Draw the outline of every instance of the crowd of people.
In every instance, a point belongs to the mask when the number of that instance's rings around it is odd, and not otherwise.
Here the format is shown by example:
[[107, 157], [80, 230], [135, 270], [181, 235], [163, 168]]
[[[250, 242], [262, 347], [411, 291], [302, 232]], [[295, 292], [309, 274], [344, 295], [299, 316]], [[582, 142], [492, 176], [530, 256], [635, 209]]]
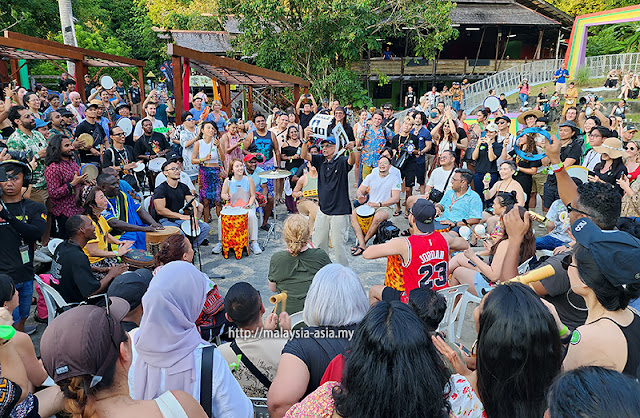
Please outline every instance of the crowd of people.
[[[510, 134], [511, 119], [500, 110], [479, 109], [470, 125], [461, 107], [463, 87], [454, 82], [452, 103], [447, 105], [435, 88], [417, 106], [416, 93], [404, 104], [411, 111], [400, 121], [389, 103], [378, 109], [355, 109], [304, 93], [293, 107], [267, 115], [255, 113], [250, 122], [229, 118], [219, 102], [197, 92], [176, 129], [166, 129], [173, 109], [154, 89], [141, 104], [120, 80], [110, 92], [91, 84], [91, 77], [84, 81], [88, 102], [82, 104], [73, 79], [62, 80], [60, 93], [6, 89], [0, 112], [3, 139], [0, 154], [0, 234], [0, 325], [13, 325], [16, 335], [0, 334], [0, 416], [49, 416], [63, 410], [75, 417], [131, 415], [174, 417], [253, 417], [252, 398], [262, 398], [272, 417], [393, 416], [504, 417], [635, 416], [640, 400], [640, 357], [635, 350], [640, 342], [640, 260], [633, 256], [640, 251], [640, 163], [635, 128], [605, 115], [598, 105], [566, 108], [556, 135], [545, 137], [550, 122], [539, 109], [529, 109], [518, 115], [519, 133]], [[223, 216], [235, 210], [245, 214], [248, 251], [259, 255], [258, 231], [267, 230], [276, 205], [287, 206], [282, 231], [285, 247], [271, 256], [264, 286], [287, 301], [268, 315], [261, 294], [245, 277], [238, 277], [225, 295], [194, 263], [194, 252], [208, 245], [217, 224], [213, 254], [228, 251]], [[36, 259], [51, 269], [39, 277], [69, 305], [49, 321], [36, 356], [26, 321], [31, 313]], [[442, 292], [458, 286], [482, 301], [472, 314], [478, 337], [472, 348], [450, 342], [456, 337], [437, 332], [446, 312], [461, 300], [446, 300]], [[386, 271], [368, 291], [350, 265], [386, 257]], [[333, 115], [328, 135], [318, 137], [310, 123], [316, 114]], [[554, 271], [528, 285], [510, 280], [526, 270]], [[268, 179], [260, 175], [277, 167], [287, 171], [287, 178]], [[400, 232], [392, 222], [405, 217], [410, 227]], [[165, 234], [150, 256], [151, 236]], [[118, 121], [123, 117], [132, 121], [130, 133]], [[583, 165], [587, 179], [568, 168]], [[544, 235], [535, 233], [534, 222], [544, 225]], [[343, 130], [346, 142], [331, 134]], [[35, 319], [48, 323], [37, 309]], [[543, 210], [535, 212], [540, 194]]]

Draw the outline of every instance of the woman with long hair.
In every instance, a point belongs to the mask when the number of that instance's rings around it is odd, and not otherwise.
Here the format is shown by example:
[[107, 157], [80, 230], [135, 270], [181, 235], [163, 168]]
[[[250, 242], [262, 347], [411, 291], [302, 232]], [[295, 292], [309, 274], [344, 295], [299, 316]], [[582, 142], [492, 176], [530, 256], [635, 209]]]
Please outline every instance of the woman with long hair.
[[284, 169], [290, 171], [293, 175], [304, 162], [304, 159], [300, 158], [300, 154], [302, 143], [301, 139], [299, 136], [299, 131], [296, 126], [290, 125], [287, 129], [285, 140], [281, 145], [281, 160], [285, 162]]
[[193, 176], [198, 175], [198, 166], [192, 163], [193, 149], [195, 142], [197, 142], [198, 127], [192, 113], [188, 111], [181, 114], [182, 128], [179, 133], [180, 145], [182, 148], [182, 154], [184, 165], [184, 170], [193, 180]]
[[616, 180], [617, 185], [622, 188], [623, 193], [621, 217], [640, 217], [640, 179], [638, 178], [640, 174], [640, 140], [633, 140], [628, 142], [625, 148], [628, 156], [626, 167], [629, 174]]
[[[202, 385], [209, 388], [209, 399], [212, 410], [206, 411], [209, 416], [223, 416], [246, 417], [253, 416], [251, 403], [232, 374], [229, 366], [217, 349], [209, 348], [210, 344], [202, 339], [197, 329], [195, 322], [203, 310], [208, 292], [213, 288], [213, 282], [193, 265], [182, 261], [173, 261], [162, 267], [151, 281], [149, 287], [142, 300], [144, 311], [139, 329], [133, 337], [133, 345], [134, 349], [132, 371], [130, 375], [130, 388], [134, 399], [138, 400], [155, 398], [168, 390], [183, 390], [203, 402], [200, 397]], [[204, 355], [212, 356], [212, 365], [209, 373], [200, 366]]]
[[[497, 282], [500, 274], [509, 243], [509, 236], [505, 231], [500, 239], [499, 239], [491, 246], [488, 264], [484, 261], [470, 248], [452, 258], [449, 265], [449, 269], [452, 274], [449, 284], [451, 286], [455, 286], [459, 284], [469, 284], [468, 290], [471, 294], [482, 296], [482, 291], [489, 288], [491, 284]], [[532, 230], [528, 230], [524, 237], [519, 253], [518, 264], [521, 264], [535, 255], [535, 237]], [[522, 207], [518, 206], [510, 206], [504, 211], [503, 216], [512, 210], [518, 210], [521, 219], [528, 215], [526, 210]]]
[[[486, 135], [479, 138], [477, 143], [474, 148], [471, 157], [474, 164], [474, 177], [473, 182], [474, 190], [481, 196], [484, 205], [486, 199], [484, 194], [479, 191], [490, 188], [498, 181], [499, 176], [498, 174], [497, 159], [501, 152], [502, 145], [497, 139], [498, 127], [495, 123], [491, 123], [486, 126]], [[489, 176], [489, 184], [485, 187], [485, 176]]]
[[[77, 205], [83, 208], [84, 214], [88, 216], [91, 220], [95, 229], [96, 238], [87, 242], [87, 244], [83, 250], [89, 259], [94, 276], [99, 280], [103, 279], [109, 272], [110, 269], [120, 263], [118, 257], [126, 254], [133, 247], [134, 241], [124, 241], [118, 240], [110, 234], [111, 228], [102, 214], [107, 208], [108, 204], [108, 200], [100, 188], [96, 186], [85, 186], [80, 192], [77, 197]], [[109, 244], [117, 246], [116, 250], [109, 250]]]
[[[456, 126], [453, 120], [449, 115], [441, 119], [431, 132], [432, 139], [437, 146], [437, 155], [440, 156], [444, 151], [449, 150], [455, 153], [457, 152], [457, 144], [459, 137]], [[435, 162], [438, 162], [437, 157]]]
[[146, 400], [135, 400], [131, 398], [128, 383], [128, 374], [133, 361], [131, 337], [125, 331], [122, 321], [129, 311], [129, 305], [124, 299], [113, 297], [106, 300], [107, 306], [86, 305], [75, 307], [63, 313], [52, 321], [43, 334], [40, 347], [44, 366], [62, 391], [66, 411], [74, 418], [133, 417], [163, 417], [168, 418], [198, 417], [203, 418], [207, 416], [202, 408], [194, 398], [181, 390], [166, 390]]
[[499, 165], [498, 173], [500, 180], [494, 183], [492, 187], [489, 188], [490, 181], [483, 177], [483, 196], [486, 202], [492, 199], [500, 192], [509, 192], [516, 191], [516, 196], [517, 204], [526, 207], [525, 202], [525, 194], [522, 187], [519, 182], [514, 179], [516, 173], [517, 167], [513, 161], [504, 161]]
[[356, 184], [354, 184], [354, 187], [358, 188], [362, 181], [361, 177], [360, 154], [362, 144], [360, 143], [360, 139], [366, 129], [366, 123], [369, 116], [369, 113], [366, 108], [362, 108], [359, 113], [359, 120], [355, 123], [354, 127], [354, 131], [356, 139], [356, 147], [353, 149], [356, 154], [356, 161], [354, 166], [356, 171], [355, 174]]
[[560, 121], [560, 123], [562, 123], [566, 121], [572, 121], [577, 124], [578, 122], [578, 111], [576, 107], [574, 106], [569, 106], [564, 113]]
[[530, 87], [527, 79], [525, 77], [519, 85], [518, 84], [519, 94], [519, 98], [521, 102], [521, 108], [525, 108], [527, 105], [528, 100], [530, 92]]
[[233, 118], [228, 121], [227, 131], [223, 134], [221, 139], [222, 143], [222, 148], [225, 153], [225, 168], [229, 174], [232, 170], [230, 164], [233, 159], [237, 159], [242, 160], [244, 156], [241, 149], [242, 141], [238, 133], [238, 123], [237, 119]]
[[[510, 192], [498, 192], [494, 199], [492, 204], [493, 212], [493, 216], [490, 216], [486, 221], [486, 227], [485, 231], [489, 231], [489, 235], [483, 242], [485, 250], [478, 253], [479, 256], [487, 256], [491, 254], [491, 248], [497, 241], [503, 237], [504, 233], [504, 226], [502, 223], [502, 217], [508, 208], [512, 208], [516, 203], [516, 194], [515, 190]], [[474, 235], [470, 240], [470, 244], [474, 247], [477, 243]]]
[[[507, 152], [507, 148], [504, 143], [501, 157], [503, 161], [513, 161], [515, 164], [515, 173], [513, 177], [520, 185], [525, 195], [526, 200], [524, 204], [526, 208], [530, 208], [530, 202], [532, 194], [533, 181], [533, 175], [537, 174], [538, 167], [542, 166], [541, 160], [533, 161], [525, 159], [518, 155], [514, 150]], [[517, 141], [517, 145], [524, 153], [537, 154], [537, 148], [534, 135], [525, 134], [520, 136]], [[533, 191], [534, 201], [535, 199], [535, 191]]]
[[210, 113], [215, 124], [218, 132], [225, 132], [227, 127], [229, 117], [226, 112], [222, 110], [222, 106], [220, 100], [212, 100], [212, 109]]
[[199, 176], [198, 180], [200, 189], [200, 199], [204, 206], [204, 222], [208, 223], [211, 218], [210, 208], [215, 206], [218, 217], [223, 204], [220, 195], [222, 187], [222, 181], [224, 174], [221, 164], [223, 161], [224, 152], [217, 128], [215, 122], [209, 121], [205, 121], [201, 126], [197, 136], [197, 140], [194, 144], [191, 162], [195, 165], [199, 165]]
[[628, 306], [630, 301], [640, 296], [640, 283], [638, 283], [638, 254], [640, 254], [640, 240], [623, 231], [602, 231], [587, 217], [578, 219], [572, 226], [572, 233], [577, 243], [573, 254], [567, 257], [562, 264], [567, 267], [572, 291], [584, 298], [587, 309], [587, 318], [584, 325], [578, 327], [573, 333], [563, 365], [565, 370], [589, 365], [606, 367], [630, 376], [636, 379], [640, 377], [640, 357], [637, 348], [640, 337], [640, 316], [636, 310]]
[[485, 416], [493, 418], [541, 418], [546, 410], [546, 393], [554, 378], [559, 374], [562, 361], [562, 350], [557, 324], [549, 310], [532, 289], [520, 283], [507, 282], [488, 293], [473, 313], [478, 338], [475, 344], [476, 370], [471, 372], [456, 353], [438, 336], [431, 337], [437, 348], [452, 364], [458, 373], [452, 376], [453, 383], [449, 396], [455, 416]]
[[[408, 208], [406, 202], [412, 195], [413, 188], [415, 184], [416, 170], [416, 157], [419, 153], [419, 140], [417, 136], [411, 132], [414, 125], [414, 119], [410, 116], [406, 116], [403, 121], [399, 132], [387, 141], [386, 146], [392, 149], [396, 161], [401, 155], [406, 154], [406, 158], [404, 164], [400, 167], [401, 176], [406, 197], [405, 200], [405, 217], [408, 217]], [[399, 203], [393, 216], [398, 216], [402, 213], [402, 209]]]
[[319, 417], [391, 417], [395, 416], [418, 417], [445, 417], [456, 410], [449, 405], [446, 391], [449, 381], [449, 373], [419, 318], [407, 305], [397, 301], [390, 302], [380, 301], [370, 309], [356, 329], [346, 360], [342, 382], [328, 381], [287, 412], [286, 417], [314, 416]]
[[602, 145], [593, 147], [594, 151], [599, 153], [602, 159], [593, 169], [595, 176], [590, 176], [589, 180], [597, 182], [608, 183], [614, 186], [621, 195], [623, 194], [622, 188], [617, 184], [617, 180], [627, 175], [627, 169], [623, 160], [627, 158], [627, 153], [623, 148], [623, 142], [617, 138], [612, 137], [606, 139]]
[[302, 311], [308, 290], [316, 273], [323, 267], [331, 263], [330, 257], [320, 248], [311, 248], [309, 244], [311, 233], [307, 220], [301, 215], [290, 215], [286, 220], [283, 227], [283, 236], [286, 246], [286, 250], [277, 252], [271, 257], [268, 278], [269, 289], [276, 293], [287, 292], [286, 312], [290, 314]]
[[329, 362], [338, 354], [345, 354], [349, 343], [349, 336], [365, 315], [369, 307], [368, 299], [361, 281], [352, 270], [339, 264], [328, 264], [318, 271], [313, 279], [304, 303], [303, 316], [304, 322], [309, 326], [304, 333], [295, 337], [286, 344], [281, 356], [276, 376], [270, 387], [267, 399], [270, 416], [275, 417], [282, 417], [289, 408], [305, 396], [317, 389]]

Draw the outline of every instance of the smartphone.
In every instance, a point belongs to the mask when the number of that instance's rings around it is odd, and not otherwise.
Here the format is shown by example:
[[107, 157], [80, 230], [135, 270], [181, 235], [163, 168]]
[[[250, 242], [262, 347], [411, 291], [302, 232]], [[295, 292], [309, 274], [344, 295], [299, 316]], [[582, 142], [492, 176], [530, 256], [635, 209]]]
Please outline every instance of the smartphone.
[[596, 176], [596, 173], [594, 171], [588, 170], [588, 175], [591, 176]]

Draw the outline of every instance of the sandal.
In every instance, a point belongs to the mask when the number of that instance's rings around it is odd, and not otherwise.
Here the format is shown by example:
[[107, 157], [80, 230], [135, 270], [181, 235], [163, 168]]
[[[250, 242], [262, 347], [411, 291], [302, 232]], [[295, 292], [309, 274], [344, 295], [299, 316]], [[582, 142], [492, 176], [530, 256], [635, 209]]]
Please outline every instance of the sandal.
[[410, 229], [405, 229], [407, 230], [402, 231], [400, 235], [404, 237], [407, 237], [411, 235], [410, 231], [408, 230]]
[[393, 216], [398, 216], [402, 214], [402, 211], [398, 211], [394, 212]]
[[364, 249], [362, 247], [358, 246], [354, 247], [353, 247], [351, 252], [352, 256], [361, 256], [364, 251]]
[[409, 215], [409, 213], [407, 212], [404, 213], [404, 218], [407, 219], [408, 219]]

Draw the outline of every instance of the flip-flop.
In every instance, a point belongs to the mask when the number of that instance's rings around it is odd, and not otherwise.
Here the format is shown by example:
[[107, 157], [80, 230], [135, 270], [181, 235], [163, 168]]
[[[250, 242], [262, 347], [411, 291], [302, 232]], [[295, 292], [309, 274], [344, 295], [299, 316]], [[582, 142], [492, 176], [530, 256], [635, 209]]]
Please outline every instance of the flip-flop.
[[402, 211], [398, 211], [394, 212], [393, 216], [400, 216], [402, 213]]
[[410, 231], [408, 230], [410, 229], [407, 229], [401, 232], [401, 236], [406, 237], [411, 235]]
[[352, 251], [352, 255], [355, 256], [361, 256], [364, 251], [365, 250], [361, 247], [358, 246], [353, 248], [355, 248], [355, 251]]
[[404, 216], [405, 219], [408, 219], [409, 215], [409, 213], [405, 213]]

